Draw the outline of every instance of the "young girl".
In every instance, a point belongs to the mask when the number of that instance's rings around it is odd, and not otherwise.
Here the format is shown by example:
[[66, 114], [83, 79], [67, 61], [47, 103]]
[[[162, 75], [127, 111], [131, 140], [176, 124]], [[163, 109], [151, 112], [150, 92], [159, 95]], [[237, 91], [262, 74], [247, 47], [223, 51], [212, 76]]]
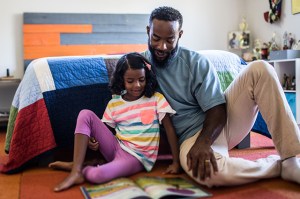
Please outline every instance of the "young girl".
[[[141, 55], [137, 53], [130, 53], [121, 57], [117, 64], [110, 83], [110, 87], [113, 97], [108, 104], [104, 113], [102, 121], [91, 111], [87, 110], [82, 110], [79, 114], [77, 121], [75, 132], [73, 162], [56, 162], [49, 164], [50, 168], [71, 170], [70, 174], [58, 185], [54, 189], [54, 191], [62, 191], [76, 184], [83, 183], [85, 179], [92, 183], [103, 183], [119, 177], [128, 176], [144, 170], [150, 172], [157, 158], [159, 143], [159, 123], [163, 123], [170, 144], [173, 157], [173, 163], [169, 166], [165, 172], [174, 174], [179, 172], [180, 168], [179, 157], [179, 148], [177, 138], [169, 115], [176, 113], [170, 106], [162, 94], [155, 92], [157, 85], [155, 76], [151, 70], [149, 61]], [[97, 146], [107, 162], [103, 165], [83, 167], [87, 146], [95, 147], [89, 141], [92, 137], [97, 144]], [[115, 136], [103, 122], [115, 129]]]

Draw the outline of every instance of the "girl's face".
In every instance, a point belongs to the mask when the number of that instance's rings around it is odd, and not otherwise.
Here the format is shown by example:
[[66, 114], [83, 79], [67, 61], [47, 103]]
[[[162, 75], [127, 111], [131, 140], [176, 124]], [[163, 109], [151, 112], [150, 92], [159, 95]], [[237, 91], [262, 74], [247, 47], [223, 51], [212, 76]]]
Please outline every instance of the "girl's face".
[[124, 76], [124, 80], [125, 88], [127, 92], [128, 93], [124, 94], [123, 98], [128, 101], [133, 101], [138, 99], [143, 95], [146, 83], [145, 69], [130, 69], [130, 68], [125, 72]]

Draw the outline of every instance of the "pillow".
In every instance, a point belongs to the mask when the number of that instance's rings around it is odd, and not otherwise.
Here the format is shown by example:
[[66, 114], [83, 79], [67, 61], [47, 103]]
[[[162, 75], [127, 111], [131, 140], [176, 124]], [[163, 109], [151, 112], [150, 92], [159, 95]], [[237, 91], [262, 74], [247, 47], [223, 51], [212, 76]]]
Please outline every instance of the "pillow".
[[237, 55], [233, 53], [227, 51], [217, 50], [200, 50], [202, 51], [197, 51], [197, 52], [206, 56], [213, 64], [214, 65], [220, 81], [222, 90], [225, 91], [226, 89], [241, 70], [242, 68], [246, 66], [246, 62], [243, 60]]

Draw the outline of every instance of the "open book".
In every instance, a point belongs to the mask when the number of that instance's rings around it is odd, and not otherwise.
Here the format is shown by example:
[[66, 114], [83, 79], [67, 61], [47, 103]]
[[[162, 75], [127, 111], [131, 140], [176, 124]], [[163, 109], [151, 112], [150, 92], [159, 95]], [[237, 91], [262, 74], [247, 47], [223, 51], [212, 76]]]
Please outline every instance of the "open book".
[[134, 181], [128, 178], [120, 178], [116, 179], [104, 184], [87, 186], [80, 186], [81, 190], [86, 199], [115, 199], [113, 198], [131, 199], [135, 198], [142, 199], [146, 199], [154, 198], [152, 199], [171, 198], [196, 198], [212, 196], [213, 195], [197, 187], [183, 178], [177, 177], [166, 178], [158, 177], [140, 177]]

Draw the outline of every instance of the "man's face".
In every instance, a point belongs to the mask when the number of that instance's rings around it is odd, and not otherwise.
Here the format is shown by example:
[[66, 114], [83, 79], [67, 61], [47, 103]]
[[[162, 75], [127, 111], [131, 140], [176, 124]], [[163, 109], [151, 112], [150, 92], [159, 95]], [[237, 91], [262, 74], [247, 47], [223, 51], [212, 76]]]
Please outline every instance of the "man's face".
[[182, 30], [179, 30], [179, 22], [177, 21], [167, 21], [154, 19], [150, 25], [151, 26], [147, 26], [147, 32], [149, 40], [148, 41], [148, 46], [154, 60], [158, 66], [164, 66], [172, 56], [176, 53], [178, 45], [179, 38], [180, 38], [183, 32]]

